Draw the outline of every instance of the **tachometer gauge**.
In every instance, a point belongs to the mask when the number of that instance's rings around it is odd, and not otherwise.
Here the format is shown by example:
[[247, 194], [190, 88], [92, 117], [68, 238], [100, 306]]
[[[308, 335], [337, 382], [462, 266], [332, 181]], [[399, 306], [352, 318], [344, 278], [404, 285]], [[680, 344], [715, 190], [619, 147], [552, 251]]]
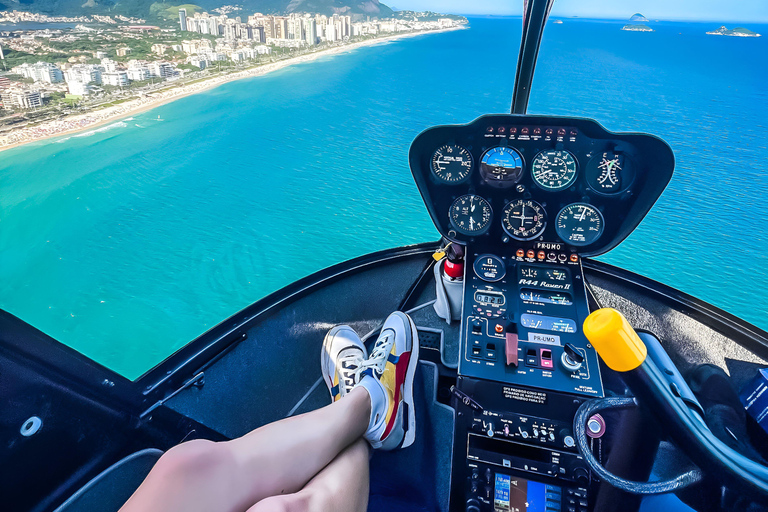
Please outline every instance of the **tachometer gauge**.
[[448, 184], [454, 184], [462, 182], [470, 175], [473, 167], [473, 158], [469, 151], [463, 147], [458, 145], [444, 145], [436, 150], [433, 155], [431, 161], [431, 169], [433, 174], [438, 180]]
[[584, 203], [574, 203], [564, 207], [558, 214], [556, 220], [556, 231], [559, 237], [568, 244], [575, 246], [586, 246], [595, 242], [601, 235], [604, 229], [604, 220], [602, 215], [598, 209], [591, 205]]
[[634, 179], [635, 173], [630, 159], [619, 153], [611, 152], [605, 152], [592, 158], [586, 166], [585, 174], [588, 185], [594, 190], [599, 193], [606, 194], [613, 194], [618, 193], [626, 189]]
[[532, 171], [533, 180], [543, 189], [549, 191], [558, 191], [566, 189], [575, 181], [577, 173], [577, 165], [576, 160], [572, 154], [564, 150], [546, 150], [539, 153], [535, 158], [532, 164]]
[[492, 218], [492, 209], [490, 203], [485, 199], [477, 195], [469, 194], [457, 198], [450, 207], [449, 214], [450, 222], [453, 228], [459, 233], [469, 236], [476, 236], [485, 233], [489, 228]]
[[518, 151], [512, 148], [498, 146], [487, 150], [482, 156], [480, 164], [480, 173], [485, 182], [493, 186], [500, 188], [507, 188], [517, 183], [523, 175], [523, 162], [522, 157]]
[[517, 240], [530, 240], [535, 238], [542, 233], [546, 225], [545, 211], [539, 203], [529, 200], [518, 199], [511, 202], [504, 209], [502, 215], [502, 226], [505, 232], [511, 237]]

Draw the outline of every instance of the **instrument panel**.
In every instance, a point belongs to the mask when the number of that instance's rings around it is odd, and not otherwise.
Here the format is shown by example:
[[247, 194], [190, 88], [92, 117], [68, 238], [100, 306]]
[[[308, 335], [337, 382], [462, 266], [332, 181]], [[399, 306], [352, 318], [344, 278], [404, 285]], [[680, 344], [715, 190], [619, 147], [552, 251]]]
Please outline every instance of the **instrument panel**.
[[409, 155], [411, 170], [435, 225], [445, 238], [462, 244], [475, 243], [519, 247], [521, 242], [535, 243], [549, 242], [566, 244], [570, 251], [587, 256], [602, 254], [616, 246], [634, 230], [658, 198], [671, 178], [674, 167], [674, 157], [668, 144], [651, 135], [609, 132], [593, 120], [577, 118], [509, 115], [486, 115], [466, 125], [440, 126], [423, 131], [412, 144]]

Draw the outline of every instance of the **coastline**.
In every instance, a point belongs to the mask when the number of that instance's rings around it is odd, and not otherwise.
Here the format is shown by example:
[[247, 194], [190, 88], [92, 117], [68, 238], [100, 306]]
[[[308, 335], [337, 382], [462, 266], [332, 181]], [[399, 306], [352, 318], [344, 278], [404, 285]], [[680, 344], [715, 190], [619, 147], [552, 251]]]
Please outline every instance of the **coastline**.
[[337, 55], [349, 51], [386, 42], [418, 36], [466, 29], [464, 25], [442, 29], [395, 34], [347, 44], [235, 72], [230, 74], [203, 79], [199, 81], [136, 97], [119, 104], [81, 114], [69, 115], [62, 119], [47, 121], [32, 127], [25, 127], [7, 134], [0, 134], [0, 152], [35, 142], [67, 135], [71, 136], [87, 130], [92, 130], [153, 109], [185, 97], [206, 91], [230, 82], [264, 75], [295, 64], [310, 62], [325, 56]]

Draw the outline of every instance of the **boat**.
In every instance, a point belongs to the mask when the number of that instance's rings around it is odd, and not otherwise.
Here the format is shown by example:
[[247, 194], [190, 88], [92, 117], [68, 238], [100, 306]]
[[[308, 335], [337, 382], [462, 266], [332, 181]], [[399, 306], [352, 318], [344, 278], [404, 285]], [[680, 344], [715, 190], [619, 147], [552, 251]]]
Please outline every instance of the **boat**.
[[612, 133], [591, 119], [526, 114], [539, 47], [552, 0], [531, 0], [526, 3], [511, 113], [484, 115], [469, 123], [427, 128], [413, 141], [408, 158], [415, 184], [442, 239], [368, 254], [318, 271], [256, 301], [187, 344], [141, 377], [131, 381], [68, 347], [7, 312], [0, 312], [0, 408], [3, 511], [117, 511], [165, 451], [190, 439], [227, 440], [263, 425], [327, 405], [317, 354], [329, 325], [349, 324], [373, 343], [386, 316], [395, 309], [410, 313], [419, 330], [420, 359], [414, 387], [418, 429], [413, 447], [372, 456], [369, 510], [478, 512], [536, 510], [567, 512], [615, 511], [764, 510], [768, 493], [768, 470], [760, 460], [767, 448], [766, 435], [753, 420], [713, 423], [712, 408], [701, 400], [701, 390], [683, 377], [698, 368], [727, 370], [726, 383], [742, 389], [768, 361], [768, 332], [679, 290], [593, 258], [617, 247], [650, 211], [674, 173], [674, 155], [663, 139], [643, 133]]

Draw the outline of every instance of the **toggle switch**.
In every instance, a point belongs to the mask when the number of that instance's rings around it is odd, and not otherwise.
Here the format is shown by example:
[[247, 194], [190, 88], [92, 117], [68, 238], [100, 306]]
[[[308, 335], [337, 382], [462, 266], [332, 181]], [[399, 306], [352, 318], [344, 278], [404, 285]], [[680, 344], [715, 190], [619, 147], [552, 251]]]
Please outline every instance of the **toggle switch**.
[[517, 367], [518, 363], [518, 336], [516, 326], [513, 322], [507, 328], [505, 343], [506, 364], [512, 366]]

